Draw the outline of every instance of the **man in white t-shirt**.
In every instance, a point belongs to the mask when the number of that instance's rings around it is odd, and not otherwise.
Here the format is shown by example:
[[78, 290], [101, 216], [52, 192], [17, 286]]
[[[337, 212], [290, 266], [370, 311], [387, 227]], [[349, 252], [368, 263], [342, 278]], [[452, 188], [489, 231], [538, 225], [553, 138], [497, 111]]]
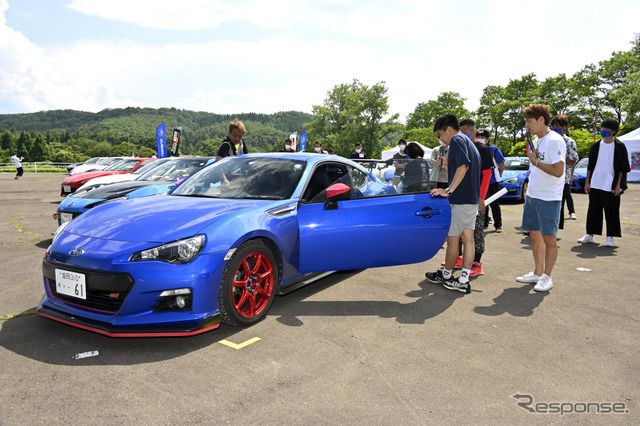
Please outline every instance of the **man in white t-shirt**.
[[618, 140], [615, 136], [619, 128], [619, 124], [615, 119], [609, 118], [603, 121], [601, 125], [601, 135], [603, 139], [595, 143], [591, 146], [585, 186], [585, 191], [589, 196], [589, 203], [587, 215], [586, 228], [587, 233], [577, 242], [582, 243], [594, 243], [594, 234], [601, 235], [603, 227], [603, 210], [606, 223], [606, 241], [605, 246], [612, 247], [616, 246], [612, 237], [621, 237], [620, 211], [620, 199], [621, 195], [627, 187], [626, 175], [630, 170], [628, 152], [624, 143]]
[[13, 153], [13, 154], [10, 158], [10, 159], [16, 168], [17, 172], [16, 177], [13, 179], [20, 180], [23, 174], [23, 169], [21, 163], [23, 161], [23, 157], [18, 158], [17, 153]]
[[527, 131], [538, 137], [533, 141], [534, 149], [529, 149], [530, 169], [529, 184], [524, 207], [522, 227], [530, 232], [534, 262], [535, 266], [534, 270], [523, 276], [517, 277], [517, 282], [535, 283], [534, 291], [549, 291], [553, 286], [551, 272], [557, 259], [558, 251], [556, 236], [558, 228], [564, 185], [566, 146], [564, 139], [555, 132], [551, 131], [549, 127], [551, 116], [545, 105], [537, 104], [524, 109], [523, 114]]

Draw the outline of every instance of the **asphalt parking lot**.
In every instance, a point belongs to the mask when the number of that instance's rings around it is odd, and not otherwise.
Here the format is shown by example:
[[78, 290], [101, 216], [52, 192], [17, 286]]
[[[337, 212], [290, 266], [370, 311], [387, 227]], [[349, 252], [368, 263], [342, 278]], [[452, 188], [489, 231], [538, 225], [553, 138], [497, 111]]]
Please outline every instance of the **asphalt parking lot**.
[[[534, 293], [532, 285], [516, 283], [515, 277], [533, 269], [529, 239], [519, 232], [522, 204], [503, 204], [504, 232], [498, 235], [488, 228], [484, 261], [485, 275], [472, 281], [472, 294], [464, 295], [426, 282], [423, 273], [437, 269], [445, 253], [421, 264], [338, 273], [289, 295], [277, 298], [266, 320], [246, 330], [223, 325], [218, 329], [195, 337], [175, 338], [113, 339], [40, 318], [33, 313], [43, 293], [40, 263], [56, 226], [52, 215], [61, 199], [59, 186], [64, 174], [27, 174], [18, 182], [8, 173], [0, 173], [0, 317], [0, 425], [45, 424], [382, 424], [480, 423], [485, 424], [562, 423], [640, 424], [640, 325], [637, 252], [640, 241], [640, 185], [633, 185], [622, 197], [623, 238], [616, 239], [617, 248], [603, 247], [604, 237], [596, 237], [599, 244], [580, 245], [575, 241], [584, 234], [588, 196], [574, 193], [578, 221], [565, 220], [565, 229], [559, 231], [559, 258], [553, 273], [554, 287], [549, 293]], [[97, 355], [75, 360], [76, 354], [97, 350]], [[411, 250], [400, 243], [379, 250]]]

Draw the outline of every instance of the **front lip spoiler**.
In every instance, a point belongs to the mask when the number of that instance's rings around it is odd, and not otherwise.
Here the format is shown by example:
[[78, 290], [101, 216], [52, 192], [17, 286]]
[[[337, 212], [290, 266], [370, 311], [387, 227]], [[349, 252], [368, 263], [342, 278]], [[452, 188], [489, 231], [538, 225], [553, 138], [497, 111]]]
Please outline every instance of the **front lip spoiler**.
[[115, 327], [106, 323], [70, 315], [60, 311], [41, 305], [38, 309], [38, 315], [67, 325], [104, 335], [110, 337], [183, 337], [197, 335], [214, 329], [219, 327], [221, 322], [220, 316], [217, 314], [212, 315], [194, 327], [188, 328], [181, 326], [152, 327], [134, 326]]

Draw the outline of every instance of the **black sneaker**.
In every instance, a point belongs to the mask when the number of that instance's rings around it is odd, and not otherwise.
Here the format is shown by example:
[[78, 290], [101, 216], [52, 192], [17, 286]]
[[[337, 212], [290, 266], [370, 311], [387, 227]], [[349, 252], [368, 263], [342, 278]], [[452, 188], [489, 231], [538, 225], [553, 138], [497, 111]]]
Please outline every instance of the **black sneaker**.
[[447, 280], [443, 280], [442, 284], [446, 288], [450, 290], [454, 290], [459, 291], [466, 294], [469, 294], [471, 290], [469, 282], [464, 283], [460, 283], [458, 279], [452, 276], [451, 278]]
[[442, 269], [440, 269], [435, 272], [429, 272], [425, 274], [426, 279], [430, 282], [436, 284], [443, 284], [445, 280], [443, 274]]

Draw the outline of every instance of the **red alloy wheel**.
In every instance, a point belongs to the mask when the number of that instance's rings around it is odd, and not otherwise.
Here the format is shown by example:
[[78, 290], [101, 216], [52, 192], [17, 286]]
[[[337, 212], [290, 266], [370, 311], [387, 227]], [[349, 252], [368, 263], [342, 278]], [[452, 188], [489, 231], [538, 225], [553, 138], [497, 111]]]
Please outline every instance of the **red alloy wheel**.
[[237, 313], [246, 318], [253, 318], [261, 314], [269, 304], [274, 288], [274, 271], [273, 266], [268, 256], [259, 251], [255, 251], [246, 255], [239, 264], [235, 272], [232, 284], [232, 292], [233, 304]]

